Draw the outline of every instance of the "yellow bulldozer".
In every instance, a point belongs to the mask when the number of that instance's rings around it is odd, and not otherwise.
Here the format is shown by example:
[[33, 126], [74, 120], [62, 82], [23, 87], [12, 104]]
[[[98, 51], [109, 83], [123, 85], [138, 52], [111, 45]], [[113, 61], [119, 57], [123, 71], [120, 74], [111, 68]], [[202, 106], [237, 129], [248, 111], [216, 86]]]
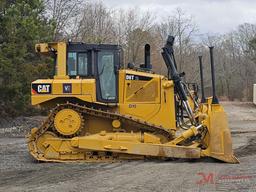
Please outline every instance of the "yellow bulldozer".
[[54, 57], [55, 63], [55, 76], [51, 79], [39, 79], [31, 83], [32, 105], [40, 105], [40, 107], [51, 109], [47, 118], [40, 127], [31, 129], [27, 137], [28, 148], [31, 155], [36, 159], [40, 161], [65, 162], [111, 162], [125, 160], [152, 158], [166, 159], [179, 158], [194, 159], [204, 157], [211, 157], [229, 163], [239, 163], [233, 153], [231, 137], [226, 115], [215, 94], [215, 85], [213, 55], [211, 49], [213, 96], [206, 99], [202, 93], [201, 103], [195, 98], [193, 92], [183, 80], [181, 73], [178, 74], [173, 50], [174, 36], [169, 36], [162, 50], [162, 55], [168, 70], [168, 76], [153, 73], [150, 58], [150, 45], [146, 44], [145, 49], [145, 63], [136, 68], [132, 63], [123, 68], [122, 49], [119, 45], [101, 44], [92, 44], [69, 42], [43, 43], [36, 44], [35, 48], [36, 52]]

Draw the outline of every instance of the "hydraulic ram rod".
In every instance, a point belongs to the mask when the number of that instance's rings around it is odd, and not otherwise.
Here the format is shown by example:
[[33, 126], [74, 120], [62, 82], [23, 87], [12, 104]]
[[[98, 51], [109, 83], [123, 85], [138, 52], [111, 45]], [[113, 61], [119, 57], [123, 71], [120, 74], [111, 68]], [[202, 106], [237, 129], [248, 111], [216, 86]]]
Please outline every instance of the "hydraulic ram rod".
[[162, 51], [163, 49], [162, 55], [168, 69], [168, 79], [169, 79], [173, 80], [177, 92], [184, 105], [187, 112], [190, 120], [192, 124], [195, 124], [195, 120], [194, 115], [190, 106], [188, 102], [187, 96], [184, 88], [182, 84], [182, 81], [180, 76], [175, 66], [173, 55], [173, 46], [174, 38], [173, 36], [169, 36], [166, 44], [163, 48]]

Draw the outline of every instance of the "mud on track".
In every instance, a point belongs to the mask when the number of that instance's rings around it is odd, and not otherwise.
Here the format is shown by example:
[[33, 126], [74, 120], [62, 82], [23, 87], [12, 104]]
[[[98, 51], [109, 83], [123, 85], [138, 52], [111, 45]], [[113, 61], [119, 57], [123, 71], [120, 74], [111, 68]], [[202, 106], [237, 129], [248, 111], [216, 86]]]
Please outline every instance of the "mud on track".
[[9, 126], [7, 122], [0, 129], [0, 191], [90, 191], [141, 191], [145, 192], [150, 191], [249, 191], [256, 191], [256, 107], [250, 104], [238, 103], [223, 103], [229, 118], [235, 152], [241, 162], [235, 165], [223, 163], [212, 159], [204, 159], [189, 161], [185, 160], [165, 161], [138, 161], [115, 163], [109, 164], [103, 163], [99, 164], [77, 163], [39, 163], [33, 160], [28, 153], [23, 135], [26, 131], [30, 129], [30, 121], [35, 124], [41, 122], [37, 120], [44, 117], [29, 117], [17, 122], [14, 120]]

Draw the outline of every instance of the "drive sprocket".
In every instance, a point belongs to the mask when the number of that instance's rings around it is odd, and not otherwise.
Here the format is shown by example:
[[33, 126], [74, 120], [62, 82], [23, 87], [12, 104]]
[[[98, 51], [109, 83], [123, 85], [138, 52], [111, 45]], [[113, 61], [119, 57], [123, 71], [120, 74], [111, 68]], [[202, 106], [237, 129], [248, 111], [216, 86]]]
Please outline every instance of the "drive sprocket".
[[81, 128], [83, 125], [83, 118], [81, 114], [73, 109], [63, 109], [59, 111], [58, 111], [54, 119], [54, 127], [57, 132], [61, 135], [66, 136], [72, 136], [78, 133]]

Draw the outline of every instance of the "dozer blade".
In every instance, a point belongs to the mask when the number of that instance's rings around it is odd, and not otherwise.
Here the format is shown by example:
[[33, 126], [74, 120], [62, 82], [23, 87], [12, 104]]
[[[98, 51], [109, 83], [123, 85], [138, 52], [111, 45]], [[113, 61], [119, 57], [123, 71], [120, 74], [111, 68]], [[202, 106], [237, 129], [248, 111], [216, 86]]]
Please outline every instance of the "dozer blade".
[[205, 143], [207, 143], [207, 149], [202, 151], [202, 155], [204, 155], [212, 157], [228, 163], [239, 163], [238, 159], [235, 157], [233, 152], [231, 135], [229, 127], [228, 128], [227, 116], [222, 106], [218, 104], [210, 104], [212, 105], [208, 105], [208, 119], [206, 122], [206, 124], [208, 128], [208, 135], [205, 139]]

